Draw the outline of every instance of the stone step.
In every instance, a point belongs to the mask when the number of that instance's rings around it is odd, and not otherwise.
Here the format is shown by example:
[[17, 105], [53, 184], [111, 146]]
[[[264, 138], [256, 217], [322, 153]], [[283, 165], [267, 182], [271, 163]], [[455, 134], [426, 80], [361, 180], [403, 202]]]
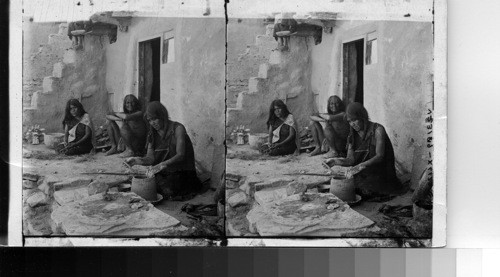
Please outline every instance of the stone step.
[[251, 77], [250, 79], [249, 77], [248, 89], [248, 93], [251, 94], [262, 92], [265, 92], [267, 84], [267, 79], [265, 78], [255, 77]]
[[38, 104], [40, 97], [40, 96], [42, 93], [41, 91], [37, 91], [33, 93], [31, 97], [30, 107], [34, 109], [36, 109], [38, 108]]
[[58, 34], [61, 35], [67, 35], [68, 31], [68, 23], [62, 23], [59, 25], [59, 29]]
[[63, 63], [68, 64], [73, 64], [75, 63], [77, 58], [77, 54], [75, 50], [73, 49], [67, 49], [64, 53], [63, 59]]
[[268, 78], [268, 73], [270, 68], [269, 64], [265, 63], [264, 63], [259, 66], [258, 78]]
[[227, 108], [226, 113], [226, 128], [234, 125], [238, 120], [241, 114], [243, 113], [243, 109], [239, 108]]
[[282, 53], [280, 51], [276, 50], [273, 50], [271, 54], [269, 60], [269, 64], [274, 65], [280, 64], [281, 63], [281, 59]]
[[61, 62], [59, 62], [54, 64], [53, 69], [52, 77], [61, 78], [63, 77], [63, 71], [65, 67], [65, 64]]
[[266, 56], [268, 55], [270, 51], [277, 48], [278, 44], [278, 42], [272, 37], [264, 35], [260, 35], [256, 37], [256, 41], [255, 45], [257, 46], [259, 50], [259, 54], [262, 55]]
[[42, 84], [44, 94], [50, 94], [56, 91], [59, 85], [60, 79], [56, 77], [48, 76], [50, 77], [45, 77], [43, 80], [43, 86]]
[[266, 36], [270, 36], [272, 37], [274, 30], [274, 24], [269, 24], [267, 25], [266, 26]]
[[69, 48], [72, 46], [72, 42], [67, 35], [54, 34], [50, 34], [48, 40], [48, 45], [49, 45], [55, 49], [59, 49], [64, 50]]

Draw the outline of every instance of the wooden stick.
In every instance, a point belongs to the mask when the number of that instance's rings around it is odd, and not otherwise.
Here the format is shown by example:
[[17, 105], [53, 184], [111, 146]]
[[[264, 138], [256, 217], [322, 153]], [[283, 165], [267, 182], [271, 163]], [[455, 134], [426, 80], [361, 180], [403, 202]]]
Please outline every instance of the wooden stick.
[[128, 173], [110, 172], [103, 172], [99, 173], [89, 172], [81, 173], [81, 174], [94, 175], [116, 175], [127, 176], [131, 176], [146, 177], [146, 175], [145, 174], [137, 173]]
[[315, 173], [286, 173], [283, 175], [289, 175], [296, 176], [301, 175], [318, 176], [332, 177], [335, 176], [331, 174]]

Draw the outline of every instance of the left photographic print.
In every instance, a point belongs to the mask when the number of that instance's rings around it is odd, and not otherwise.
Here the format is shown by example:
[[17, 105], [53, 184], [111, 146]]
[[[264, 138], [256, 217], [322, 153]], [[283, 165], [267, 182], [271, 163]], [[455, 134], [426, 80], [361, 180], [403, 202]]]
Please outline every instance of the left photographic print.
[[[24, 238], [76, 237], [93, 238], [201, 238], [216, 241], [224, 237], [223, 182], [225, 162], [224, 134], [225, 106], [225, 21], [224, 17], [210, 16], [210, 7], [197, 10], [193, 16], [162, 16], [142, 12], [91, 9], [77, 15], [61, 8], [61, 13], [54, 18], [38, 14], [38, 10], [51, 10], [47, 7], [32, 8], [33, 14], [23, 14], [23, 97], [22, 132], [23, 136], [22, 229]], [[43, 1], [41, 5], [50, 5], [51, 1]]]

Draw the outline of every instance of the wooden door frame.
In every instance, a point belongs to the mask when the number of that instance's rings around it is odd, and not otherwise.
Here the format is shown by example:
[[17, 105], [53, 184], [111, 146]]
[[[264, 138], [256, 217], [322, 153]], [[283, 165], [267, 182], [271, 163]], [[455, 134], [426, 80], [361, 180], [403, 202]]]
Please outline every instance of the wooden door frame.
[[[341, 48], [340, 61], [340, 68], [341, 84], [340, 88], [341, 96], [340, 98], [344, 101], [344, 82], [345, 84], [344, 77], [344, 44], [354, 42], [359, 40], [363, 40], [363, 85], [363, 95], [365, 91], [364, 83], [365, 83], [364, 79], [365, 73], [365, 65], [366, 45], [367, 35], [368, 33], [365, 34], [356, 36], [349, 37], [341, 41], [341, 45], [340, 50]], [[364, 94], [363, 97], [364, 99]]]
[[[136, 47], [136, 71], [135, 69], [136, 74], [135, 79], [137, 83], [137, 85], [135, 91], [135, 95], [139, 100], [140, 98], [140, 94], [139, 96], [141, 83], [140, 82], [140, 44], [148, 41], [160, 38], [160, 60], [162, 56], [163, 50], [163, 33], [162, 33], [160, 34], [159, 34], [143, 37], [137, 40]], [[161, 75], [161, 60], [160, 61], [160, 77]], [[161, 86], [161, 81], [160, 83], [160, 88]]]

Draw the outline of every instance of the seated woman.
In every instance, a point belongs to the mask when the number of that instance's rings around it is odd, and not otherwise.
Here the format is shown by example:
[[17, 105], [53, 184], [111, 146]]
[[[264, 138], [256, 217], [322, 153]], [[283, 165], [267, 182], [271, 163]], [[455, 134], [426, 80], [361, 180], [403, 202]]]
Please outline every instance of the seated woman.
[[[323, 153], [321, 145], [325, 139], [329, 147], [328, 158], [339, 157], [345, 157], [346, 155], [345, 150], [350, 128], [345, 118], [345, 106], [341, 99], [337, 96], [331, 96], [328, 98], [327, 113], [319, 113], [311, 116], [311, 123], [310, 127], [316, 148], [309, 154], [312, 156]], [[326, 122], [324, 131], [320, 122]]]
[[394, 151], [390, 140], [386, 132], [384, 127], [380, 124], [369, 121], [368, 113], [362, 104], [354, 102], [348, 105], [346, 112], [346, 118], [351, 128], [348, 140], [347, 158], [333, 158], [325, 160], [328, 165], [353, 166], [350, 171], [354, 176], [354, 181], [359, 194], [366, 196], [387, 195], [392, 195], [399, 194], [402, 186], [396, 176]]
[[275, 100], [271, 103], [267, 125], [269, 132], [269, 143], [264, 145], [261, 149], [261, 152], [268, 154], [271, 156], [286, 155], [294, 153], [299, 155], [300, 145], [298, 139], [297, 128], [293, 116], [289, 111], [286, 105], [280, 100]]
[[81, 103], [76, 99], [70, 99], [67, 103], [65, 111], [65, 116], [62, 122], [64, 129], [65, 136], [64, 137], [64, 147], [58, 152], [68, 155], [76, 155], [90, 153], [94, 148], [94, 135], [92, 122], [89, 115], [85, 111]]
[[[119, 142], [121, 137], [128, 150], [121, 154], [122, 157], [141, 156], [144, 154], [147, 134], [147, 129], [140, 106], [139, 101], [134, 95], [130, 94], [124, 98], [123, 105], [123, 113], [112, 112], [105, 117], [108, 119], [108, 133], [112, 146], [110, 150], [106, 152], [106, 155], [111, 155], [124, 150], [119, 148]], [[120, 129], [115, 121], [120, 121], [123, 123]]]
[[125, 160], [130, 165], [151, 165], [153, 166], [148, 173], [155, 174], [158, 193], [169, 199], [191, 195], [198, 191], [201, 187], [201, 183], [196, 174], [194, 153], [193, 146], [184, 126], [180, 123], [170, 120], [167, 109], [158, 101], [148, 103], [145, 118], [151, 126], [147, 140], [147, 153], [145, 157], [132, 157]]

